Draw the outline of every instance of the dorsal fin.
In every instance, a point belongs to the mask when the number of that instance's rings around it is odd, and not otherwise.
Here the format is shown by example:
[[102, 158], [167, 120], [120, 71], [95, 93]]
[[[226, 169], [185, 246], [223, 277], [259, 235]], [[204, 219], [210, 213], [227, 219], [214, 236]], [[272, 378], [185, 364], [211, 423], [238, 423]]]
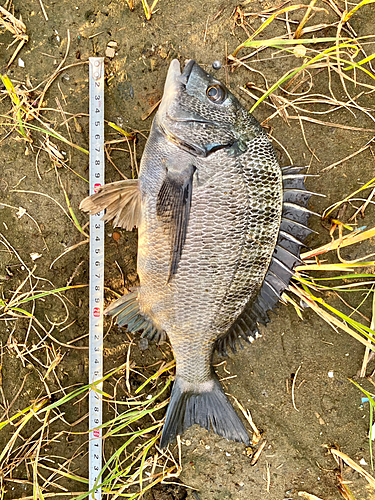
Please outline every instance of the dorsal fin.
[[106, 210], [102, 220], [107, 221], [114, 220], [113, 225], [129, 230], [139, 226], [141, 219], [141, 195], [138, 184], [138, 180], [127, 179], [121, 181], [115, 182], [101, 186], [95, 194], [84, 199], [80, 204], [80, 209], [94, 215], [104, 210]]
[[283, 195], [283, 205], [282, 216], [277, 243], [272, 256], [270, 264], [261, 287], [255, 299], [246, 305], [243, 311], [224, 336], [216, 340], [216, 348], [220, 355], [227, 355], [228, 346], [235, 352], [235, 345], [241, 338], [248, 342], [253, 342], [260, 334], [257, 326], [258, 322], [265, 325], [269, 322], [268, 312], [274, 308], [280, 300], [282, 293], [286, 290], [293, 275], [295, 266], [301, 263], [300, 250], [306, 237], [314, 231], [306, 227], [310, 214], [319, 215], [307, 209], [307, 204], [311, 196], [316, 194], [306, 190], [304, 184], [305, 174], [298, 173], [305, 167], [289, 166], [282, 168], [284, 190]]

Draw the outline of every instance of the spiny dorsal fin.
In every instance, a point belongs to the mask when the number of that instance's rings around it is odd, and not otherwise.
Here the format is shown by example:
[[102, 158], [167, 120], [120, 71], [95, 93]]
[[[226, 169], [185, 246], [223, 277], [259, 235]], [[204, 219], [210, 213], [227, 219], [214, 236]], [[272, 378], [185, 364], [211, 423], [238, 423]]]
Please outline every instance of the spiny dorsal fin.
[[277, 243], [267, 272], [262, 285], [256, 298], [246, 305], [242, 313], [223, 337], [217, 339], [216, 348], [219, 354], [226, 355], [228, 346], [235, 352], [235, 343], [241, 338], [251, 342], [255, 339], [258, 332], [257, 323], [267, 324], [269, 320], [267, 312], [273, 309], [277, 304], [283, 292], [288, 288], [290, 280], [294, 273], [294, 267], [300, 263], [300, 248], [304, 245], [303, 240], [313, 231], [307, 227], [308, 218], [311, 214], [318, 215], [306, 208], [310, 196], [316, 194], [306, 190], [304, 186], [304, 178], [309, 175], [300, 174], [301, 167], [288, 166], [282, 169], [284, 191], [282, 216]]

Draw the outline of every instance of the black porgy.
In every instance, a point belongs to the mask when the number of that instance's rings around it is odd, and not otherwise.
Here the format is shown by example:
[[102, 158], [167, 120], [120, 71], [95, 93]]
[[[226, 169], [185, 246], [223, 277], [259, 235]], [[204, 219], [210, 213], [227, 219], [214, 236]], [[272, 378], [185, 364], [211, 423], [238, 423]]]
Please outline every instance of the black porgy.
[[222, 84], [191, 59], [181, 73], [179, 61], [173, 60], [168, 71], [163, 98], [152, 125], [141, 161], [139, 179], [120, 181], [105, 185], [94, 195], [82, 201], [81, 208], [94, 214], [106, 208], [104, 220], [114, 220], [114, 224], [129, 230], [138, 226], [138, 247], [137, 268], [140, 285], [110, 305], [106, 313], [115, 317], [118, 324], [151, 339], [167, 334], [171, 343], [176, 361], [176, 374], [160, 444], [164, 447], [187, 428], [195, 423], [224, 437], [249, 444], [249, 439], [243, 424], [228, 400], [213, 370], [211, 361], [215, 349], [223, 353], [241, 339], [252, 342], [259, 334], [257, 324], [269, 322], [267, 311], [273, 308], [288, 285], [299, 256], [303, 240], [311, 231], [306, 227], [309, 213], [305, 206], [311, 194], [304, 189], [304, 176], [298, 167], [280, 168], [274, 149], [267, 135], [257, 121]]

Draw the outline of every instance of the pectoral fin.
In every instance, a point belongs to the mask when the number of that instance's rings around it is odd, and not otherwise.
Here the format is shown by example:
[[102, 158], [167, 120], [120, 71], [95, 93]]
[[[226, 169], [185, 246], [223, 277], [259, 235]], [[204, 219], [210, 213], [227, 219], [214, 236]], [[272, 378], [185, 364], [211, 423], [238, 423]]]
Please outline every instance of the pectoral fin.
[[193, 176], [196, 169], [193, 165], [181, 173], [168, 171], [165, 179], [160, 189], [157, 200], [157, 215], [168, 228], [170, 236], [171, 250], [171, 257], [168, 281], [170, 281], [173, 276], [176, 272], [181, 256], [186, 237], [191, 205], [192, 194]]
[[114, 220], [113, 225], [123, 228], [127, 230], [132, 230], [135, 226], [139, 226], [141, 217], [141, 194], [138, 185], [138, 180], [130, 179], [107, 184], [99, 188], [98, 192], [93, 195], [88, 197], [81, 202], [80, 209], [93, 215], [100, 212], [105, 209], [107, 211], [101, 220], [107, 221]]

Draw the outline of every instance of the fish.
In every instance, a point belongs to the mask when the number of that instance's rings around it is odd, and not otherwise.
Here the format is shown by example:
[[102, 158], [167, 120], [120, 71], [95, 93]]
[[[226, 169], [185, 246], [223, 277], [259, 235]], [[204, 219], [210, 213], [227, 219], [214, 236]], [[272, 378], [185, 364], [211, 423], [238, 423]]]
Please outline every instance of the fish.
[[305, 238], [313, 231], [306, 226], [311, 212], [306, 206], [312, 193], [305, 189], [303, 168], [294, 166], [280, 167], [275, 150], [266, 132], [226, 86], [206, 71], [195, 60], [189, 60], [181, 71], [179, 60], [173, 59], [170, 64], [160, 105], [153, 121], [140, 164], [139, 178], [118, 181], [100, 187], [97, 193], [83, 200], [80, 209], [93, 214], [106, 210], [103, 219], [127, 230], [138, 228], [137, 270], [139, 285], [112, 303], [104, 312], [131, 333], [142, 332], [142, 337], [158, 341], [168, 335], [176, 362], [176, 373], [166, 414], [160, 444], [162, 449], [195, 423], [223, 437], [249, 445], [249, 437], [244, 425], [226, 396], [212, 366], [213, 352], [226, 355], [231, 348], [233, 352], [244, 342], [251, 343], [260, 336], [259, 325], [269, 323], [269, 311], [274, 308], [289, 285], [295, 266], [300, 263], [300, 251]]

